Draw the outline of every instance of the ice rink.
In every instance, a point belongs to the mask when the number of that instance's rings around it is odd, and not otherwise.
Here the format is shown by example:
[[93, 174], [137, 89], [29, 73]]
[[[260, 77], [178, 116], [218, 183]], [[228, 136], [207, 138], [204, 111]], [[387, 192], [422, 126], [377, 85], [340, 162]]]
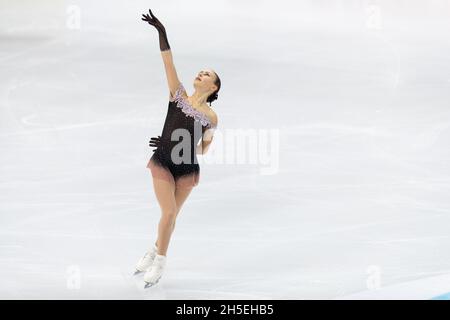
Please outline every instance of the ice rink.
[[[255, 1], [60, 1], [0, 0], [0, 299], [429, 299], [450, 298], [450, 5], [450, 1], [387, 0]], [[157, 286], [143, 291], [143, 277], [133, 277], [134, 265], [155, 240], [160, 213], [147, 164], [153, 150], [147, 146], [150, 137], [161, 134], [169, 96], [156, 30], [139, 19], [149, 8], [165, 24], [179, 78], [192, 95], [194, 78], [202, 68], [213, 68], [223, 81], [218, 100], [211, 104], [219, 118], [219, 127], [209, 153], [202, 158], [200, 182], [183, 205], [169, 247], [166, 272]]]

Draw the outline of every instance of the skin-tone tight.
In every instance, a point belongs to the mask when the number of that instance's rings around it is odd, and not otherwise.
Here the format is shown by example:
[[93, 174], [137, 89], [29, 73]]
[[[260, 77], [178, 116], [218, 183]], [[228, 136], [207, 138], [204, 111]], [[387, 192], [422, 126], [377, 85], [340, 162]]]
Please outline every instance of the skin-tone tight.
[[158, 227], [158, 235], [157, 240], [155, 243], [158, 249], [158, 254], [166, 256], [171, 236], [174, 229], [177, 216], [183, 204], [192, 190], [192, 188], [181, 188], [176, 186], [175, 184], [162, 179], [153, 178], [153, 183], [155, 194], [161, 210], [161, 216]]

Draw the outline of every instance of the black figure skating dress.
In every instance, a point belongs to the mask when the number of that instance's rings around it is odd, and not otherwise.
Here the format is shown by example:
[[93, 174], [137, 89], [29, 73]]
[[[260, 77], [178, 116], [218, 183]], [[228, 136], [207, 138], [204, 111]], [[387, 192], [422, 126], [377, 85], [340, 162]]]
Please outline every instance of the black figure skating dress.
[[216, 128], [207, 115], [195, 109], [183, 96], [184, 86], [180, 83], [173, 97], [169, 99], [168, 109], [159, 145], [150, 159], [147, 166], [151, 171], [152, 177], [166, 180], [174, 184], [178, 187], [183, 187], [188, 188], [198, 185], [200, 176], [200, 167], [197, 160], [196, 147], [204, 132], [209, 129]]

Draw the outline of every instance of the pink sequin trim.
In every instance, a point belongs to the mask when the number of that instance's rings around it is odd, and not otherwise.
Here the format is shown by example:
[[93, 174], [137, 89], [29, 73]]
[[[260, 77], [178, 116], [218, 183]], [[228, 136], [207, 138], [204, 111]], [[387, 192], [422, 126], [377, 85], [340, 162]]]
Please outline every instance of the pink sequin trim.
[[203, 126], [205, 126], [214, 127], [209, 118], [207, 115], [197, 110], [191, 105], [189, 103], [182, 95], [182, 91], [184, 90], [185, 91], [183, 84], [180, 82], [179, 86], [176, 91], [173, 99], [170, 99], [170, 101], [176, 101], [177, 103], [177, 107], [181, 108], [183, 112], [184, 113], [189, 116], [193, 117], [195, 120], [200, 121]]

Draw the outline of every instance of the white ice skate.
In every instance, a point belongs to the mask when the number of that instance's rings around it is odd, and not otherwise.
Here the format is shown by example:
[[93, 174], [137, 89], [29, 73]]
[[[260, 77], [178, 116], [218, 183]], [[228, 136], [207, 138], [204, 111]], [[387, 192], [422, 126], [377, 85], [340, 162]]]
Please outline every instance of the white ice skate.
[[156, 245], [152, 245], [154, 246], [147, 252], [145, 254], [138, 262], [135, 268], [136, 268], [134, 275], [136, 275], [146, 271], [150, 268], [157, 254], [157, 249]]
[[147, 288], [156, 284], [160, 279], [162, 275], [165, 268], [166, 262], [166, 256], [157, 254], [151, 266], [146, 272], [144, 276], [145, 286], [144, 288]]

